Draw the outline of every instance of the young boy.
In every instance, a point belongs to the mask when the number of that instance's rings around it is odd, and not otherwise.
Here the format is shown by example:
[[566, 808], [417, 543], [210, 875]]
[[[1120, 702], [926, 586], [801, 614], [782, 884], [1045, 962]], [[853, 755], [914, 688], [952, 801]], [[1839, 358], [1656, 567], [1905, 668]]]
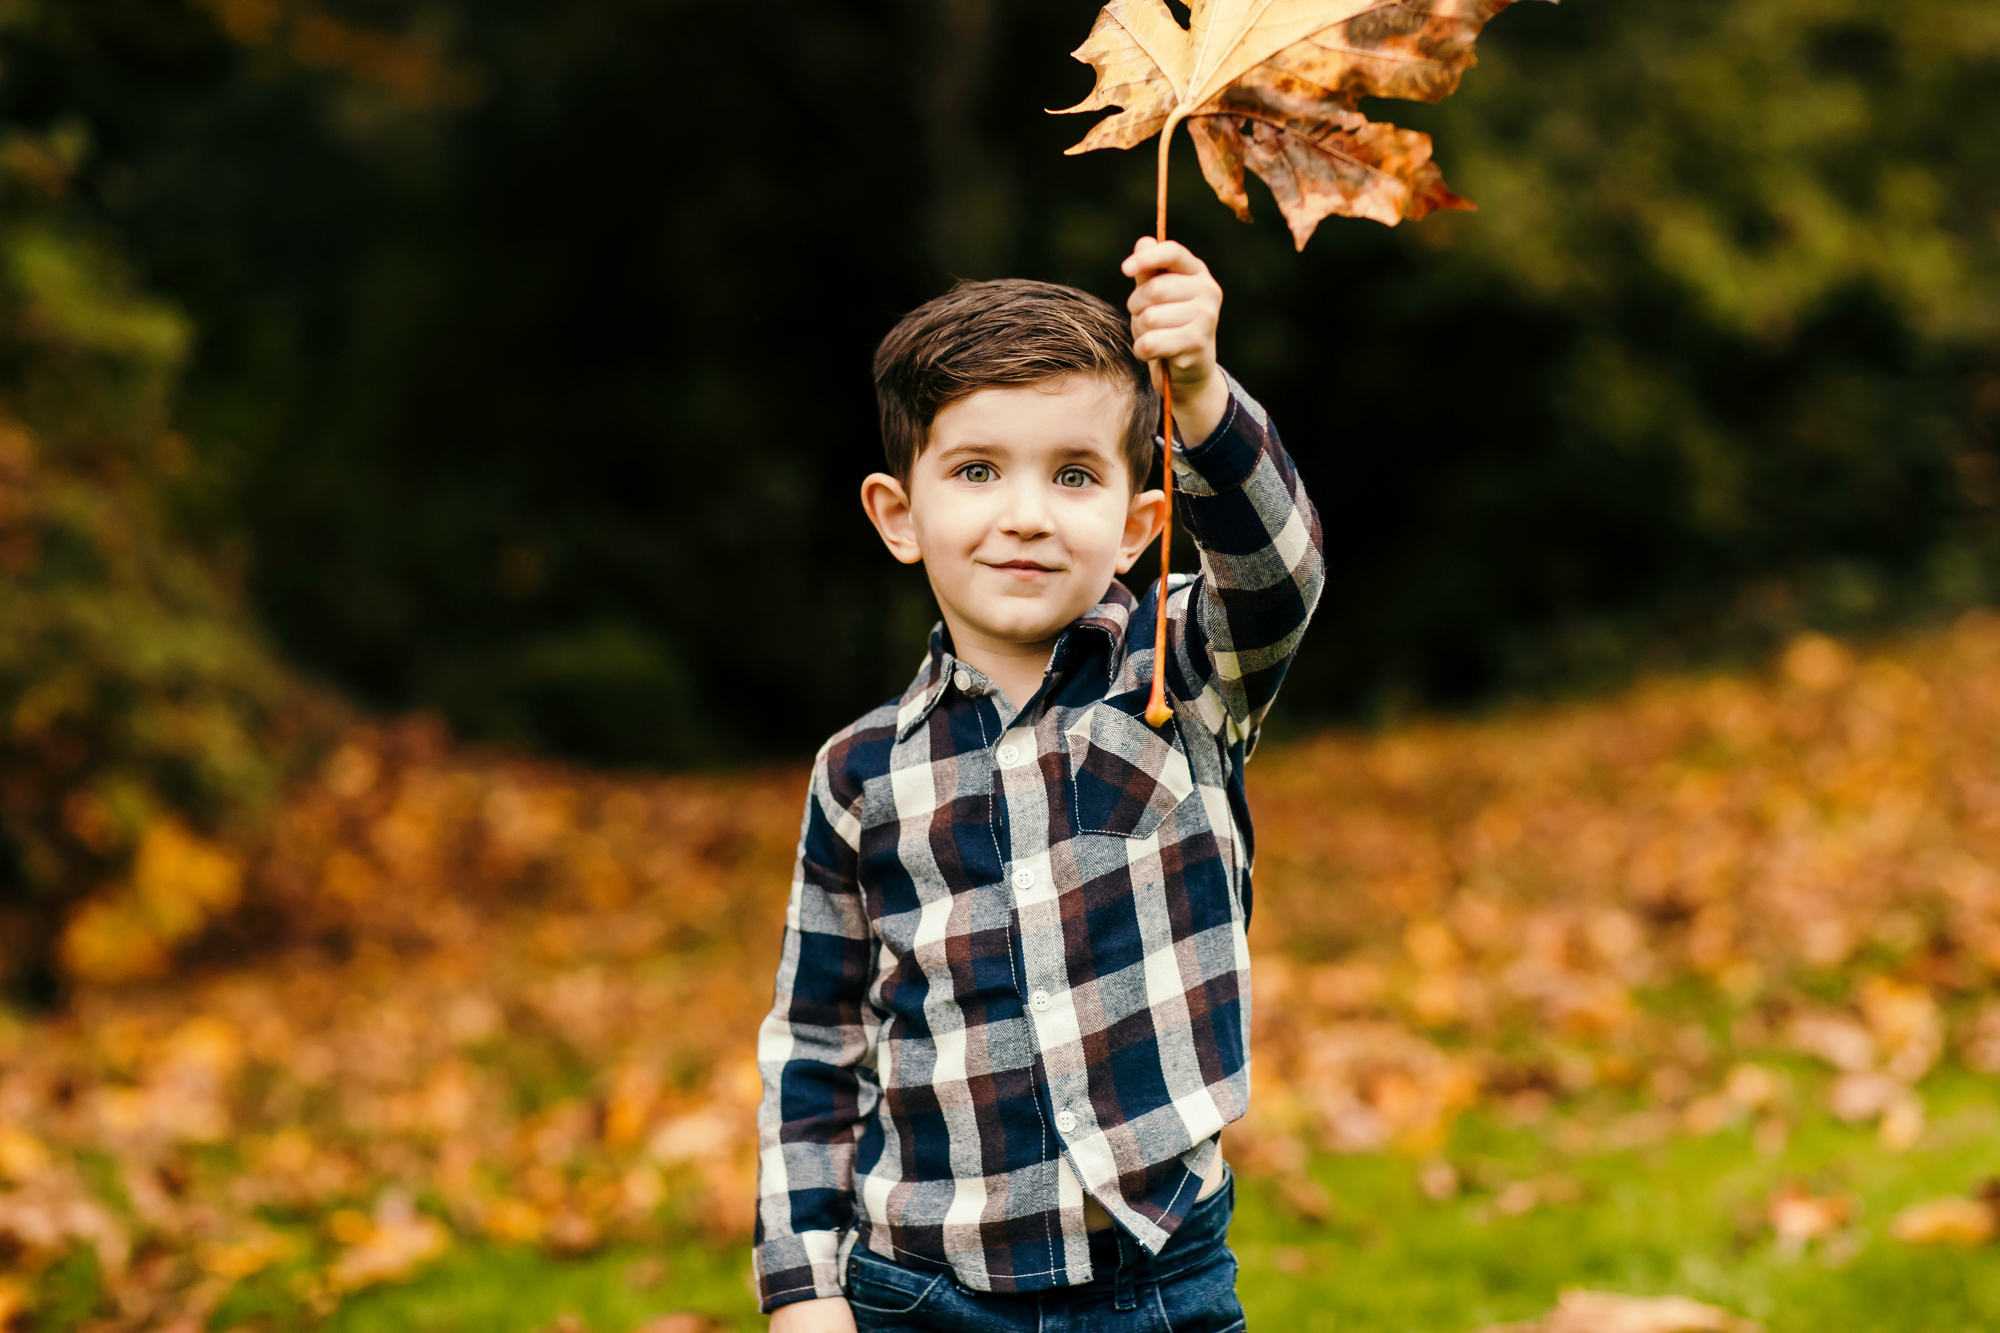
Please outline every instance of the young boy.
[[[757, 1278], [774, 1333], [1080, 1329], [1215, 1333], [1243, 1327], [1225, 1235], [1233, 1202], [1218, 1135], [1247, 1109], [1251, 834], [1242, 770], [1324, 578], [1318, 521], [1266, 415], [1216, 363], [1220, 286], [1184, 247], [1143, 237], [1122, 267], [1133, 280], [1130, 334], [1109, 306], [1077, 290], [1021, 280], [962, 285], [904, 318], [877, 350], [875, 374], [889, 468], [863, 483], [862, 505], [896, 559], [923, 564], [944, 618], [907, 692], [837, 734], [818, 755], [811, 781], [773, 1008], [762, 1029]], [[1168, 690], [1174, 718], [1157, 730], [1144, 720], [1153, 666], [1158, 585], [1138, 600], [1118, 581], [1162, 529], [1166, 497], [1144, 487], [1157, 450], [1158, 390], [1142, 363], [1165, 363], [1179, 436], [1170, 461], [1203, 572], [1171, 580]]]

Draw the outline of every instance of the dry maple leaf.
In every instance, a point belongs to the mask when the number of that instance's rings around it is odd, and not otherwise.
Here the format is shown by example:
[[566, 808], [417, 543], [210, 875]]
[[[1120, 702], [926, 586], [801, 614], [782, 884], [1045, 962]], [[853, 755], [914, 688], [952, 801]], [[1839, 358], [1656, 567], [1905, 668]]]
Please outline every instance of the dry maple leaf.
[[1562, 1293], [1556, 1310], [1540, 1322], [1489, 1327], [1481, 1333], [1761, 1333], [1761, 1324], [1739, 1318], [1725, 1310], [1676, 1296], [1647, 1298], [1575, 1289]]
[[349, 1292], [380, 1283], [400, 1281], [445, 1252], [451, 1239], [442, 1225], [427, 1216], [413, 1216], [380, 1224], [370, 1234], [343, 1252], [328, 1271], [328, 1278], [336, 1291]]
[[1513, 0], [1193, 0], [1188, 27], [1182, 27], [1163, 0], [1110, 0], [1075, 57], [1095, 67], [1099, 81], [1088, 98], [1062, 113], [1124, 108], [1096, 125], [1070, 152], [1131, 147], [1160, 134], [1163, 193], [1166, 146], [1174, 125], [1187, 120], [1205, 176], [1220, 198], [1247, 222], [1246, 166], [1269, 185], [1300, 249], [1326, 215], [1366, 217], [1389, 225], [1439, 209], [1473, 208], [1443, 184], [1427, 135], [1369, 121], [1356, 107], [1364, 95], [1436, 102], [1451, 93], [1474, 60], [1472, 45], [1482, 26]]
[[1777, 1237], [1780, 1249], [1794, 1254], [1812, 1241], [1822, 1240], [1838, 1231], [1853, 1214], [1853, 1200], [1840, 1196], [1815, 1196], [1799, 1185], [1792, 1184], [1781, 1187], [1766, 1203], [1766, 1218]]
[[706, 1315], [690, 1312], [678, 1312], [661, 1315], [637, 1327], [632, 1333], [707, 1333], [719, 1327], [718, 1323]]
[[1908, 1243], [1970, 1246], [1986, 1244], [2000, 1236], [2000, 1181], [1988, 1181], [1977, 1193], [1977, 1197], [1937, 1199], [1911, 1206], [1897, 1215], [1891, 1223], [1890, 1233], [1895, 1239]]

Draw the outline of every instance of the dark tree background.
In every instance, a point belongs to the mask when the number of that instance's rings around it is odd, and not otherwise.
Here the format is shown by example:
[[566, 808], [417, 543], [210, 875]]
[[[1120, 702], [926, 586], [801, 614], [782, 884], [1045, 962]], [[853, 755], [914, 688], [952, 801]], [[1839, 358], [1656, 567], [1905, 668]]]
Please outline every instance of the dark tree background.
[[[12, 152], [73, 143], [60, 206], [193, 328], [176, 420], [194, 461], [157, 484], [182, 540], [235, 582], [283, 654], [371, 705], [441, 709], [462, 733], [623, 763], [690, 764], [802, 750], [907, 679], [933, 614], [921, 578], [882, 554], [851, 497], [878, 454], [866, 364], [893, 319], [958, 278], [1032, 274], [1123, 299], [1115, 261], [1150, 220], [1151, 154], [1061, 155], [1085, 122], [1043, 115], [1088, 90], [1090, 71], [1066, 57], [1093, 20], [1093, 0], [829, 0], [722, 6], [675, 0], [66, 0], [4, 8], [0, 105]], [[1849, 630], [1947, 611], [1993, 595], [2000, 493], [2000, 36], [1982, 0], [1693, 0], [1657, 5], [1519, 4], [1490, 27], [1461, 94], [1440, 107], [1382, 104], [1371, 114], [1434, 132], [1448, 179], [1484, 209], [1394, 229], [1335, 219], [1297, 256], [1265, 195], [1247, 228], [1209, 197], [1188, 151], [1177, 159], [1172, 221], [1225, 284], [1224, 360], [1272, 408], [1323, 509], [1336, 578], [1290, 686], [1288, 718], [1350, 718], [1596, 684], [1677, 656], [1747, 651], [1807, 624]]]

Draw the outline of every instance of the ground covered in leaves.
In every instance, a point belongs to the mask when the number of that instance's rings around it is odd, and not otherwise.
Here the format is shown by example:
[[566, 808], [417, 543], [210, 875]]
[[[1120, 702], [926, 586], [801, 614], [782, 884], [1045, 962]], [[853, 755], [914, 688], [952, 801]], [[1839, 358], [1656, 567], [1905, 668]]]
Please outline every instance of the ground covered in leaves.
[[[1659, 681], [1611, 701], [1271, 747], [1252, 766], [1260, 852], [1255, 921], [1255, 1111], [1224, 1140], [1241, 1180], [1236, 1242], [1253, 1325], [1460, 1332], [1507, 1321], [1552, 1333], [1992, 1327], [2000, 1324], [2000, 997], [2000, 619], [1971, 618], [1947, 633], [1858, 653], [1819, 637], [1799, 639], [1765, 675]], [[62, 1015], [0, 1018], [0, 1327], [48, 1330], [402, 1329], [681, 1333], [758, 1324], [744, 1280], [752, 1184], [753, 1030], [768, 999], [803, 770], [705, 778], [621, 778], [454, 749], [433, 727], [412, 723], [352, 732], [251, 855], [162, 823], [147, 834], [128, 893], [73, 923], [63, 949], [82, 984]], [[164, 977], [110, 982], [163, 967], [161, 937], [237, 902]]]

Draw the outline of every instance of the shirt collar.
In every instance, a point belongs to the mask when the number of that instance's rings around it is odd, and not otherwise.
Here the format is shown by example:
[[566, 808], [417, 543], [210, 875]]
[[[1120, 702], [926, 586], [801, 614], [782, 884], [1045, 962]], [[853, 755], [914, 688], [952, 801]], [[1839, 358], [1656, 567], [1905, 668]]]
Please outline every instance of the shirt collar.
[[[932, 629], [926, 658], [899, 702], [897, 714], [897, 740], [906, 739], [954, 685], [953, 676], [962, 670], [970, 678], [975, 669], [959, 663], [950, 649], [948, 630], [940, 620]], [[982, 674], [978, 679], [983, 687], [984, 679]]]
[[[991, 681], [976, 668], [954, 656], [945, 624], [941, 620], [933, 627], [926, 659], [898, 703], [896, 740], [905, 741], [943, 699], [953, 690], [972, 698], [982, 697], [993, 689]], [[1115, 579], [1099, 603], [1074, 622], [1058, 639], [1052, 659], [1052, 670], [1068, 671], [1088, 648], [1093, 635], [1102, 633], [1108, 646], [1122, 640], [1138, 599]]]

